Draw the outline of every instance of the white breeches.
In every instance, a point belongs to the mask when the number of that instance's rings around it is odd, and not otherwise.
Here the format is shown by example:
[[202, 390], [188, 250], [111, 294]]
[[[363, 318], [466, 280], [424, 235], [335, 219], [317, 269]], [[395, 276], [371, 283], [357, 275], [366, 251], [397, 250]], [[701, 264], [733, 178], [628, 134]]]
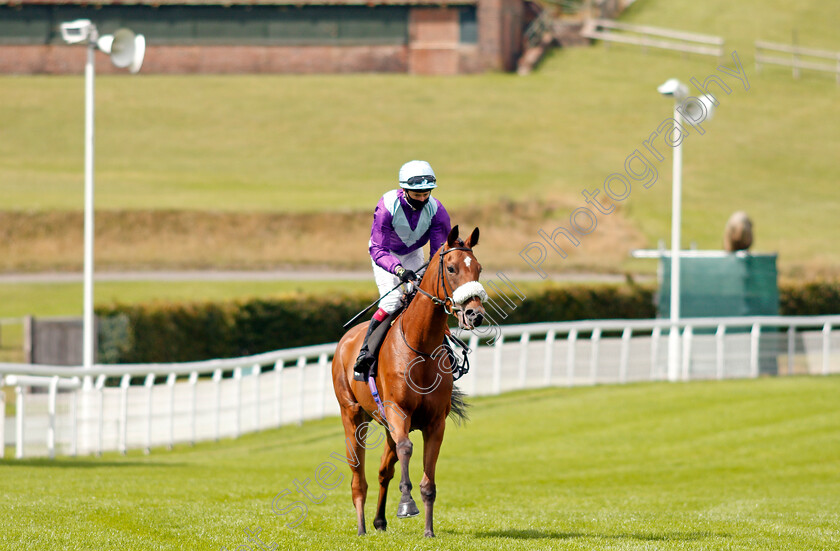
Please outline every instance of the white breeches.
[[[396, 289], [392, 290], [400, 281], [397, 276], [384, 270], [372, 261], [374, 276], [381, 297], [385, 297], [379, 302], [379, 307], [389, 313], [393, 313], [398, 307], [400, 303], [400, 297], [406, 285], [403, 285]], [[406, 255], [400, 255], [394, 254], [404, 268], [417, 272], [420, 267], [424, 265], [423, 258], [423, 247], [413, 252]], [[418, 272], [418, 276], [423, 275]]]

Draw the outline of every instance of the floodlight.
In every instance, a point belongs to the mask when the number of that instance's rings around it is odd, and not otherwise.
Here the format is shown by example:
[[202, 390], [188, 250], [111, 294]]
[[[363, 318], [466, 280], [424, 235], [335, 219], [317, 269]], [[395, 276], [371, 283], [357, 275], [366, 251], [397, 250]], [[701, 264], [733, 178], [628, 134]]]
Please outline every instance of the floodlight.
[[695, 125], [710, 120], [714, 112], [714, 99], [705, 94], [698, 97], [691, 96], [686, 98], [681, 101], [682, 114], [691, 124]]
[[63, 40], [69, 44], [74, 44], [87, 42], [96, 31], [95, 27], [89, 19], [79, 19], [74, 21], [62, 23], [60, 29]]
[[657, 88], [658, 92], [666, 96], [672, 96], [679, 101], [683, 101], [688, 95], [688, 87], [677, 79], [671, 78]]
[[[671, 244], [670, 313], [671, 325], [669, 335], [668, 370], [668, 379], [674, 381], [679, 379], [680, 360], [681, 356], [678, 325], [680, 316], [680, 264], [682, 172], [682, 137], [673, 144]], [[673, 118], [675, 127], [687, 122], [702, 135], [704, 132], [700, 124], [710, 119], [713, 113], [715, 102], [714, 98], [706, 94], [699, 97], [689, 95], [689, 87], [675, 78], [671, 78], [657, 88], [659, 93], [674, 100]]]
[[[132, 74], [140, 70], [145, 52], [145, 38], [125, 28], [118, 29], [113, 35], [104, 35], [100, 37], [96, 25], [87, 19], [79, 19], [74, 21], [62, 23], [60, 27], [62, 38], [69, 44], [85, 44], [87, 48], [87, 56], [85, 68], [85, 200], [84, 217], [83, 338], [83, 364], [85, 369], [92, 369], [94, 357], [93, 267], [94, 211], [93, 195], [94, 191], [93, 179], [94, 135], [94, 77], [95, 73], [94, 54], [97, 49], [109, 55], [113, 64], [121, 68], [128, 68]], [[89, 389], [92, 383], [90, 377], [86, 375], [84, 386]]]

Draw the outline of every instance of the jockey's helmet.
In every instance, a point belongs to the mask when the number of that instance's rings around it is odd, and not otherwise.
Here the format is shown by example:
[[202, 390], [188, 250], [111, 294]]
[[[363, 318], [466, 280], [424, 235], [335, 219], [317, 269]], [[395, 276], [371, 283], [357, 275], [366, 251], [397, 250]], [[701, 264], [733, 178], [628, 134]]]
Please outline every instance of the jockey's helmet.
[[436, 187], [436, 180], [434, 172], [430, 164], [426, 161], [412, 160], [401, 166], [399, 173], [399, 180], [400, 186], [404, 189], [412, 191], [430, 191]]

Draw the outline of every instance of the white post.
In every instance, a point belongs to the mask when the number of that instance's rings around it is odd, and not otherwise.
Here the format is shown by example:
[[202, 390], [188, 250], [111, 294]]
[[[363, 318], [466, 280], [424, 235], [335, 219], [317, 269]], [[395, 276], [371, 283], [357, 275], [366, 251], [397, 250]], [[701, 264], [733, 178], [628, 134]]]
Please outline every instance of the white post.
[[830, 340], [832, 328], [831, 323], [825, 323], [822, 332], [823, 334], [822, 375], [828, 375], [830, 371]]
[[619, 379], [622, 384], [627, 383], [630, 347], [632, 335], [632, 327], [625, 327], [622, 333], [619, 370]]
[[[668, 370], [668, 381], [679, 381], [680, 363], [680, 347], [679, 330], [680, 306], [680, 272], [681, 186], [682, 158], [682, 136], [680, 140], [673, 148], [672, 203], [671, 250], [670, 299], [670, 320]], [[677, 124], [682, 124], [681, 116], [677, 108], [680, 104], [675, 102], [674, 113], [674, 119]]]
[[548, 387], [551, 383], [553, 367], [553, 358], [556, 334], [555, 330], [549, 330], [546, 335], [545, 343], [544, 372], [544, 385]]
[[690, 326], [686, 326], [683, 335], [682, 360], [681, 358], [682, 373], [681, 377], [683, 381], [690, 381], [690, 374], [691, 356], [693, 336], [693, 328]]
[[130, 375], [124, 374], [121, 379], [120, 385], [121, 393], [120, 427], [120, 435], [119, 450], [122, 455], [127, 454], [128, 440], [128, 431], [127, 427], [128, 417], [128, 391], [130, 384]]
[[197, 406], [197, 389], [198, 373], [194, 371], [189, 374], [189, 383], [191, 390], [191, 401], [190, 444], [194, 446], [196, 442], [196, 428]]
[[750, 377], [755, 378], [759, 377], [759, 349], [760, 327], [758, 323], [752, 325], [750, 337]]
[[5, 392], [2, 391], [3, 382], [3, 378], [4, 377], [0, 376], [0, 459], [4, 458], [5, 450], [5, 414], [6, 410], [5, 397]]
[[327, 385], [327, 375], [330, 368], [328, 362], [328, 355], [324, 353], [319, 356], [318, 364], [319, 366], [319, 370], [320, 404], [320, 413], [319, 417], [321, 418], [325, 417], [326, 411]]
[[[473, 371], [472, 375], [469, 379], [469, 383], [470, 389], [467, 393], [471, 395], [475, 395], [478, 376], [475, 371], [476, 367], [472, 367]], [[477, 354], [479, 343], [479, 339], [476, 334], [472, 334], [469, 341], [468, 346], [472, 354]]]
[[48, 417], [47, 440], [47, 446], [48, 456], [51, 460], [55, 458], [55, 439], [56, 425], [56, 410], [57, 392], [59, 380], [59, 376], [53, 376], [50, 380], [48, 392]]
[[24, 397], [25, 393], [21, 385], [17, 384], [15, 387], [16, 401], [15, 399], [16, 411], [16, 445], [15, 458], [20, 459], [24, 457], [24, 420], [25, 410]]
[[658, 367], [659, 345], [661, 335], [661, 329], [659, 326], [655, 326], [652, 331], [651, 340], [650, 378], [651, 382], [657, 380], [660, 378]]
[[493, 370], [493, 386], [492, 395], [498, 395], [501, 393], [501, 377], [502, 363], [503, 335], [499, 335], [494, 344]]
[[528, 355], [528, 350], [530, 339], [530, 334], [526, 332], [521, 335], [520, 340], [519, 370], [519, 388], [524, 390], [526, 383]]
[[[94, 189], [93, 174], [94, 152], [94, 59], [96, 32], [94, 31], [87, 49], [87, 58], [85, 70], [85, 173], [84, 222], [84, 273], [83, 364], [85, 369], [91, 369], [94, 362], [94, 336], [93, 293], [93, 250], [94, 228]], [[89, 387], [91, 383], [90, 378], [85, 377], [85, 388]]]
[[151, 373], [146, 376], [144, 384], [147, 390], [147, 403], [146, 418], [147, 422], [146, 429], [146, 444], [143, 452], [147, 455], [150, 454], [150, 450], [152, 445], [152, 432], [153, 410], [153, 395], [155, 378], [155, 374]]
[[261, 373], [261, 364], [255, 364], [252, 368], [252, 379], [254, 383], [254, 402], [255, 406], [254, 417], [254, 431], [257, 432], [261, 430], [261, 418], [260, 414], [261, 402], [261, 393], [260, 389], [261, 379], [260, 375]]
[[71, 428], [71, 434], [70, 443], [71, 441], [70, 455], [74, 457], [77, 455], [78, 443], [78, 433], [77, 429], [78, 423], [78, 419], [77, 415], [78, 409], [77, 405], [78, 391], [76, 388], [71, 395], [71, 413], [70, 417], [72, 421]]
[[222, 372], [220, 368], [213, 371], [212, 380], [216, 389], [215, 425], [215, 441], [219, 441], [220, 437], [221, 409], [221, 404], [222, 400], [221, 395], [221, 388]]
[[599, 361], [600, 343], [602, 332], [601, 328], [595, 328], [592, 332], [590, 340], [591, 344], [591, 355], [590, 372], [591, 384], [597, 384], [598, 380], [598, 367]]
[[283, 420], [282, 409], [284, 404], [283, 401], [283, 388], [282, 383], [284, 363], [282, 360], [278, 360], [274, 365], [275, 381], [275, 399], [274, 401], [276, 409], [276, 426], [280, 426]]
[[298, 420], [298, 424], [302, 424], [304, 419], [305, 393], [305, 370], [307, 362], [307, 358], [302, 356], [298, 358], [297, 364], [297, 368], [299, 371], [299, 377], [298, 381], [299, 385], [298, 394], [299, 405]]
[[104, 414], [104, 386], [106, 378], [105, 374], [101, 374], [96, 378], [95, 387], [98, 397], [98, 438], [96, 455], [101, 456], [103, 452]]
[[794, 365], [795, 343], [795, 325], [789, 325], [787, 332], [788, 341], [787, 352], [788, 357], [787, 368], [788, 366], [787, 373], [789, 375], [794, 375]]
[[238, 438], [241, 433], [241, 426], [242, 394], [242, 371], [241, 367], [237, 367], [234, 369], [233, 378], [235, 383], [236, 389], [235, 421], [234, 426], [234, 438]]
[[725, 366], [725, 336], [726, 326], [723, 324], [719, 324], [716, 330], [715, 336], [716, 346], [716, 378], [721, 381], [724, 378]]
[[571, 329], [567, 338], [568, 347], [567, 352], [567, 386], [574, 386], [576, 353], [576, 345], [578, 333], [577, 329]]
[[175, 440], [174, 432], [175, 420], [175, 389], [176, 377], [175, 373], [170, 373], [167, 377], [166, 382], [169, 392], [169, 440], [167, 448], [171, 451], [173, 449]]

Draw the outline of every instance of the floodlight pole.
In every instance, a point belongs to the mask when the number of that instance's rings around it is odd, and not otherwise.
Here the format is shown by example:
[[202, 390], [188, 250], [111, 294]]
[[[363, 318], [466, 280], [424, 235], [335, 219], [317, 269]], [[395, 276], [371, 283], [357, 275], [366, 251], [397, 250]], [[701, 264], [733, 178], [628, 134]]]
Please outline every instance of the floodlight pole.
[[[673, 148], [672, 191], [671, 253], [670, 290], [670, 320], [668, 370], [668, 380], [677, 381], [680, 377], [680, 332], [679, 328], [680, 310], [680, 252], [681, 230], [681, 198], [682, 146], [683, 136]], [[677, 100], [674, 106], [674, 113], [673, 117], [676, 125], [682, 126], [682, 119], [678, 108], [680, 104]]]
[[[94, 55], [96, 47], [97, 32], [94, 27], [91, 31], [92, 35], [87, 45], [87, 59], [85, 69], [85, 169], [84, 230], [84, 270], [83, 327], [83, 367], [87, 370], [92, 369], [95, 357], [95, 321], [93, 309], [93, 279], [94, 251], [93, 247], [94, 235], [94, 80]], [[90, 387], [91, 381], [90, 377], [85, 377], [85, 385]]]

